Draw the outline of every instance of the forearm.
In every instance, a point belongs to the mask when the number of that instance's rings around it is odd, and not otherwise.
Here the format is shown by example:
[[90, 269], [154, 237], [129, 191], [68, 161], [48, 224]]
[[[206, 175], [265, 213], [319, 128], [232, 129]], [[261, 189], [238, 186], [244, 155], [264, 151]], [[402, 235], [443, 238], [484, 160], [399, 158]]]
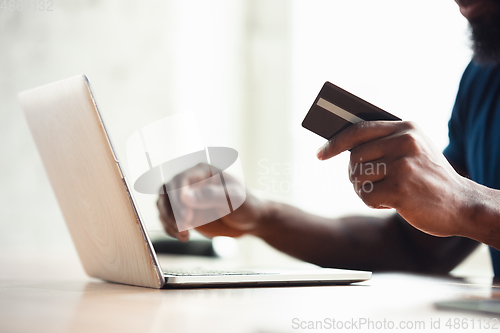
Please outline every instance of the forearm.
[[457, 232], [457, 235], [468, 237], [489, 245], [500, 250], [500, 191], [489, 188], [470, 181], [470, 189], [466, 198], [466, 202], [464, 205], [464, 219]]
[[396, 214], [388, 218], [380, 218], [356, 216], [337, 219], [330, 219], [307, 213], [287, 205], [276, 203], [269, 203], [268, 213], [252, 233], [261, 238], [277, 249], [300, 259], [326, 267], [331, 267], [372, 270], [394, 270], [444, 273], [449, 271], [474, 249], [475, 242], [460, 238], [440, 238], [427, 235], [410, 226]]

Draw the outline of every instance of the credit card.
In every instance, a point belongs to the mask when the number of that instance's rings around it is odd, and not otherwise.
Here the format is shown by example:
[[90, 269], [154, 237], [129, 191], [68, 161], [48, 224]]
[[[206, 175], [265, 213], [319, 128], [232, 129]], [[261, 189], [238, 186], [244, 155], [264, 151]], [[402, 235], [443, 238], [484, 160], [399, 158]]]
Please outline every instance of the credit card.
[[400, 121], [401, 119], [381, 109], [329, 82], [326, 81], [302, 123], [303, 127], [317, 134], [326, 139], [329, 139], [356, 122], [380, 120]]

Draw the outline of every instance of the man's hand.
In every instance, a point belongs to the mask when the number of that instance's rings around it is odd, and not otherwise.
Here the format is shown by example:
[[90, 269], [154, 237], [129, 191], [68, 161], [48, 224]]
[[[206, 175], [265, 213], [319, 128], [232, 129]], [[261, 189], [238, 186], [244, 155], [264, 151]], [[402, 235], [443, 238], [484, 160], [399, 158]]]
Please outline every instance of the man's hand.
[[[210, 172], [214, 175], [221, 171], [205, 164], [199, 164], [178, 175], [165, 185], [167, 190], [181, 188], [179, 196], [165, 195], [160, 195], [157, 203], [162, 223], [169, 235], [185, 242], [189, 239], [189, 231], [179, 232], [177, 227], [172, 209], [172, 204], [182, 208], [183, 220], [196, 224], [196, 220], [205, 214], [220, 210], [227, 210], [227, 198], [218, 198], [221, 192], [215, 188], [216, 184], [195, 184], [210, 177]], [[266, 211], [265, 204], [247, 192], [246, 199], [242, 205], [231, 213], [219, 219], [196, 228], [199, 232], [208, 237], [221, 236], [237, 237], [254, 230]], [[245, 191], [244, 187], [234, 178], [224, 173], [226, 188], [231, 188], [233, 193]], [[217, 207], [224, 203], [225, 207]]]
[[408, 222], [418, 229], [436, 236], [463, 235], [463, 225], [467, 219], [466, 213], [471, 195], [471, 181], [459, 175], [448, 162], [444, 156], [430, 141], [413, 122], [372, 121], [354, 124], [328, 141], [323, 147], [319, 149], [317, 155], [320, 160], [325, 160], [351, 149], [349, 168], [349, 176], [357, 194], [370, 208], [394, 208]]

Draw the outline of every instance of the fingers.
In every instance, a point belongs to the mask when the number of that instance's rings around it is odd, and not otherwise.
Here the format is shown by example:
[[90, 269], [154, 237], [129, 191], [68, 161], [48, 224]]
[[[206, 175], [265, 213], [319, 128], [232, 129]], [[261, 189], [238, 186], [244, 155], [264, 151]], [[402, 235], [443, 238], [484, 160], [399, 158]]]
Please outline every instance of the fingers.
[[[160, 195], [157, 204], [160, 214], [160, 218], [165, 229], [169, 235], [183, 241], [189, 240], [189, 231], [178, 232], [178, 222], [185, 226], [193, 225], [197, 225], [196, 221], [199, 221], [204, 215], [211, 213], [219, 207], [223, 207], [227, 209], [227, 200], [224, 188], [221, 183], [217, 181], [217, 174], [211, 179], [206, 165], [199, 165], [175, 177], [165, 185], [165, 189], [168, 195]], [[202, 210], [203, 214], [199, 215]]]
[[[175, 177], [165, 185], [164, 189], [169, 195], [160, 195], [158, 202], [158, 207], [160, 211], [160, 218], [168, 234], [183, 241], [187, 241], [189, 238], [189, 231], [178, 232], [178, 227], [176, 221], [175, 216], [185, 224], [189, 225], [194, 218], [194, 212], [188, 201], [187, 204], [182, 200], [182, 196], [177, 193], [182, 192], [184, 188], [189, 188], [191, 184], [201, 181], [210, 177], [210, 170], [208, 165], [204, 164], [199, 164], [194, 167], [189, 169]], [[174, 215], [172, 207], [175, 207], [175, 215]], [[178, 189], [178, 191], [173, 191]]]
[[159, 200], [158, 198], [157, 204], [159, 211], [159, 216], [162, 223], [168, 235], [175, 238], [179, 239], [180, 241], [187, 242], [189, 239], [189, 232], [185, 231], [179, 232], [178, 230], [168, 197], [164, 195], [160, 195]]
[[375, 182], [369, 182], [369, 181], [362, 183], [353, 183], [356, 193], [360, 198], [368, 207], [378, 209], [396, 208], [400, 199], [394, 194], [398, 192], [396, 192], [393, 185], [390, 181], [386, 180]]
[[387, 174], [387, 170], [388, 164], [407, 152], [411, 149], [405, 143], [406, 134], [397, 133], [392, 135], [357, 146], [351, 150], [351, 154], [348, 168], [349, 174], [349, 178], [351, 182], [377, 182], [383, 180]]
[[325, 160], [335, 156], [342, 152], [353, 148], [365, 143], [385, 137], [389, 136], [401, 131], [407, 131], [415, 128], [415, 126], [412, 122], [394, 121], [366, 121], [354, 124], [338, 134], [325, 143], [318, 151], [317, 154], [318, 159]]
[[[397, 157], [395, 158], [384, 158], [372, 162], [360, 164], [363, 169], [358, 169], [352, 173], [350, 179], [357, 194], [363, 201], [368, 206], [372, 208], [392, 208], [399, 209], [402, 203], [414, 194], [411, 189], [411, 183], [416, 181], [412, 179], [412, 172], [415, 167], [410, 157]], [[372, 170], [369, 166], [371, 164], [376, 170]]]
[[349, 162], [349, 180], [353, 183], [362, 184], [368, 182], [377, 182], [382, 180], [386, 177], [387, 173], [387, 163], [382, 159], [371, 162], [363, 163], [355, 163]]
[[199, 184], [195, 184], [190, 186], [183, 187], [180, 194], [181, 202], [186, 208], [191, 209], [211, 209], [222, 208], [227, 207], [227, 199], [226, 194], [224, 188], [221, 184], [210, 184], [203, 183]]
[[[231, 202], [239, 198], [241, 202], [232, 209], [239, 208], [246, 197], [246, 192], [237, 181], [225, 173], [223, 178], [220, 170], [205, 164], [200, 164], [176, 176], [164, 186], [167, 195], [161, 195], [157, 203], [160, 213], [160, 219], [167, 233], [171, 236], [183, 241], [187, 241], [189, 237], [188, 231], [178, 232], [178, 226], [182, 229], [200, 228], [202, 226], [207, 235], [224, 235], [237, 236], [241, 235], [241, 231], [234, 232], [223, 222], [214, 223], [221, 212], [228, 213], [228, 198], [226, 193], [231, 193]], [[211, 221], [210, 226], [205, 227], [206, 221]], [[219, 229], [214, 229], [216, 225]]]

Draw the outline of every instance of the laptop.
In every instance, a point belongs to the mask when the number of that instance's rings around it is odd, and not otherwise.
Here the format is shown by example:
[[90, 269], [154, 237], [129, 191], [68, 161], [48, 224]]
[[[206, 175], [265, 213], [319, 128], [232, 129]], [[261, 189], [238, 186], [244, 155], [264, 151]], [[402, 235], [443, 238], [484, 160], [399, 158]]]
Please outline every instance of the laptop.
[[84, 74], [19, 93], [19, 99], [33, 137], [84, 269], [89, 276], [112, 282], [152, 288], [165, 288], [214, 287], [346, 284], [371, 279], [371, 272], [321, 268], [302, 271], [212, 271], [169, 271], [168, 262], [161, 267], [134, 199], [133, 193], [114, 150], [102, 119], [88, 79]]

